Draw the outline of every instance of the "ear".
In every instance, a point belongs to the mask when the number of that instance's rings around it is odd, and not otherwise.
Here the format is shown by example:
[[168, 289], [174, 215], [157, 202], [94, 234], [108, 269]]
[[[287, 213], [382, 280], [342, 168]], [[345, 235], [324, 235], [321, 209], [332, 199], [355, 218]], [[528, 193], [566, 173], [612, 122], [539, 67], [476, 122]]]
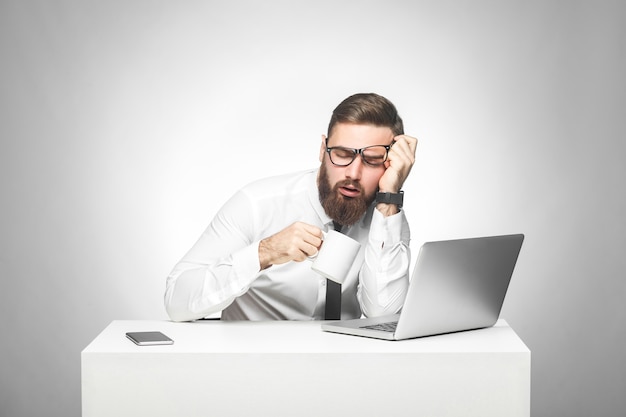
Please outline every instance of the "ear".
[[320, 148], [319, 159], [320, 163], [322, 163], [324, 159], [324, 156], [326, 152], [326, 136], [324, 135], [322, 135], [322, 139]]

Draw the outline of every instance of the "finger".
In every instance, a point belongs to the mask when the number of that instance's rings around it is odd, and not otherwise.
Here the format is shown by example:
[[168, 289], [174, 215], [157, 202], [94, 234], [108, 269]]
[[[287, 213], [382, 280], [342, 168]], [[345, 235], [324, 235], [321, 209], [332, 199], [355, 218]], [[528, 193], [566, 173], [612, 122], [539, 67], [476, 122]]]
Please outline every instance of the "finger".
[[415, 159], [415, 154], [417, 143], [417, 139], [410, 137], [406, 136], [398, 137], [397, 145], [391, 148], [390, 155], [399, 157], [406, 163], [414, 164], [413, 163]]
[[293, 260], [299, 262], [303, 261], [317, 254], [319, 250], [319, 248], [313, 245], [302, 242], [302, 244], [299, 248], [298, 253], [292, 257]]
[[416, 150], [418, 142], [418, 139], [413, 137], [407, 136], [405, 136], [405, 138], [413, 155], [415, 155]]
[[408, 144], [404, 142], [398, 142], [397, 148], [395, 145], [390, 151], [388, 158], [389, 162], [391, 166], [410, 165], [414, 162], [414, 155], [411, 150]]
[[303, 260], [307, 257], [315, 254], [321, 245], [323, 234], [320, 228], [301, 222], [297, 222], [292, 225], [293, 231], [293, 242], [292, 244], [296, 253], [292, 256], [295, 260], [299, 261]]
[[303, 244], [306, 249], [308, 249], [304, 251], [311, 256], [311, 251], [316, 252], [321, 246], [323, 242], [323, 240], [319, 237], [313, 235], [309, 235], [303, 240]]
[[312, 235], [321, 239], [323, 235], [322, 231], [319, 227], [302, 222], [298, 222], [294, 224], [307, 234], [308, 234]]
[[402, 135], [395, 138], [393, 139], [398, 143], [399, 143], [401, 148], [409, 151], [414, 154], [417, 146], [418, 141], [416, 138], [406, 135]]
[[305, 246], [303, 252], [305, 253], [307, 257], [316, 255], [318, 253], [321, 246], [321, 244], [318, 246], [310, 244], [306, 245]]
[[406, 135], [400, 135], [394, 138], [394, 144], [399, 142], [402, 143], [406, 143], [409, 147], [409, 148], [413, 150], [417, 147], [418, 140], [417, 138]]

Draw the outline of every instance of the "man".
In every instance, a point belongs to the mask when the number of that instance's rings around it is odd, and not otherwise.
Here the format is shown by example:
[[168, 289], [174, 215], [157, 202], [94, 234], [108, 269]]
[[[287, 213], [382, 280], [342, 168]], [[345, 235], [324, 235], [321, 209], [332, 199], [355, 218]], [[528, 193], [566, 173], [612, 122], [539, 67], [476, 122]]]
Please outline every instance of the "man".
[[402, 120], [391, 102], [377, 94], [356, 94], [344, 100], [333, 112], [326, 136], [322, 135], [319, 157], [321, 164], [319, 169], [260, 180], [243, 188], [222, 207], [198, 241], [175, 267], [167, 279], [165, 303], [168, 314], [175, 321], [195, 320], [220, 312], [223, 320], [298, 320], [327, 319], [327, 280], [312, 271], [307, 258], [316, 253], [322, 244], [323, 230], [337, 229], [361, 243], [361, 248], [340, 290], [340, 318], [370, 317], [397, 313], [402, 307], [407, 290], [410, 259], [408, 222], [401, 208], [401, 189], [414, 163], [417, 140], [404, 134]]

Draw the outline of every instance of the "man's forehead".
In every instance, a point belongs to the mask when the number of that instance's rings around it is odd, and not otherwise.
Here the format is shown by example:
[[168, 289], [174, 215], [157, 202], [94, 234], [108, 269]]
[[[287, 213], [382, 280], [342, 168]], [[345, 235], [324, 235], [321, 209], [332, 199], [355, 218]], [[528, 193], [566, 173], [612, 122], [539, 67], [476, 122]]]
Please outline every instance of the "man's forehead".
[[337, 123], [330, 132], [329, 143], [332, 142], [332, 146], [361, 147], [380, 144], [388, 145], [393, 140], [394, 136], [392, 129], [390, 127], [367, 124]]

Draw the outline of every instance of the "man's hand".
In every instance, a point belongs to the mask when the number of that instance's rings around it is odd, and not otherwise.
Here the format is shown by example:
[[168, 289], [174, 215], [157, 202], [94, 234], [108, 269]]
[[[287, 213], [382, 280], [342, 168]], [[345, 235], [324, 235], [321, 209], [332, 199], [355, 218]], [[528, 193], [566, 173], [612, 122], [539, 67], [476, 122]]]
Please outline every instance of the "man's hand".
[[[379, 191], [383, 192], [398, 193], [407, 178], [414, 163], [417, 144], [417, 139], [406, 135], [401, 135], [394, 138], [394, 143], [389, 151], [388, 158], [385, 164], [386, 171], [381, 177], [379, 181]], [[396, 214], [399, 210], [396, 205], [383, 203], [378, 203], [376, 207], [385, 217]]]
[[309, 256], [316, 254], [322, 243], [323, 234], [320, 228], [301, 222], [296, 222], [279, 232], [267, 238], [260, 241], [258, 251], [261, 270], [265, 269], [275, 264], [282, 264], [291, 261], [302, 262]]
[[394, 138], [395, 141], [389, 151], [387, 160], [385, 163], [386, 170], [379, 181], [379, 191], [383, 192], [398, 193], [409, 174], [414, 163], [417, 144], [417, 139], [406, 135], [401, 135]]

